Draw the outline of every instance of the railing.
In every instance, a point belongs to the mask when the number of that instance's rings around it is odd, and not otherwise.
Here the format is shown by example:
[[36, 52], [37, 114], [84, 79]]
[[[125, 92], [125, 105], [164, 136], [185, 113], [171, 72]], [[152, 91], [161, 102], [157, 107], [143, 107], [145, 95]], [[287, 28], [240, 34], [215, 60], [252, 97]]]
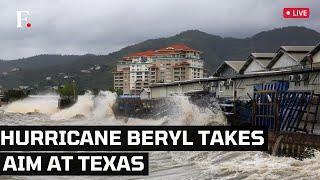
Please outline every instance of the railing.
[[320, 95], [312, 93], [314, 91], [270, 91], [256, 91], [253, 98], [252, 117], [252, 124], [256, 126], [267, 126], [269, 130], [276, 131], [302, 131], [308, 133], [313, 133], [314, 127], [316, 121], [318, 109], [320, 102]]
[[259, 91], [254, 93], [254, 96], [252, 110], [252, 124], [255, 126], [265, 126], [269, 127], [270, 130], [274, 130], [278, 131], [280, 128], [280, 120], [278, 114], [279, 116], [279, 101], [277, 91]]

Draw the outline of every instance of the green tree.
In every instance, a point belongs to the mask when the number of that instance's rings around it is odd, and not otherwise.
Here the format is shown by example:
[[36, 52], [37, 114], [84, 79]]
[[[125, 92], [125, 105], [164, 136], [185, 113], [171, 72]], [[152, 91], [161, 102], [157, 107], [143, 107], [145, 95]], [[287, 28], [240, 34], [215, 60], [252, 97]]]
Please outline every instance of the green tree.
[[118, 96], [123, 95], [123, 90], [121, 89], [108, 88], [107, 90], [111, 92], [116, 93]]
[[71, 82], [73, 83], [66, 83], [62, 86], [58, 88], [58, 92], [61, 97], [70, 97], [77, 96], [77, 88], [75, 82]]

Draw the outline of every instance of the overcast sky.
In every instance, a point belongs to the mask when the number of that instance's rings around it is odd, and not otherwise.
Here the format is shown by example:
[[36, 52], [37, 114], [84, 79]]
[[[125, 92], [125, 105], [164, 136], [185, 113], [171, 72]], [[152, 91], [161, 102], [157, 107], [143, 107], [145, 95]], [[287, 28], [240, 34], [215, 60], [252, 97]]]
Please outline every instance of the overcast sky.
[[[247, 37], [263, 30], [269, 30], [278, 27], [293, 25], [305, 26], [320, 31], [320, 0], [315, 0], [0, 0], [1, 21], [0, 34], [0, 59], [12, 59], [31, 56], [39, 54], [83, 54], [87, 53], [106, 54], [120, 49], [128, 45], [134, 44], [151, 38], [168, 37], [185, 30], [196, 29], [220, 36]], [[312, 16], [307, 20], [286, 20], [282, 18], [282, 11], [283, 7], [310, 7]], [[29, 19], [32, 25], [32, 29], [17, 29], [16, 10], [25, 10], [30, 11]]]

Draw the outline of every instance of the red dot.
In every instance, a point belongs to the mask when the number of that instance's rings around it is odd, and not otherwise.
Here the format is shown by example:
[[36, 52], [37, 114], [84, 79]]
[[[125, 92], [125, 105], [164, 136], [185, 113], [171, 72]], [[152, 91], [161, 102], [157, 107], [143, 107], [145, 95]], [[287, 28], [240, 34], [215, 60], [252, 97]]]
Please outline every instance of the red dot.
[[28, 23], [26, 24], [27, 28], [31, 28], [31, 23]]

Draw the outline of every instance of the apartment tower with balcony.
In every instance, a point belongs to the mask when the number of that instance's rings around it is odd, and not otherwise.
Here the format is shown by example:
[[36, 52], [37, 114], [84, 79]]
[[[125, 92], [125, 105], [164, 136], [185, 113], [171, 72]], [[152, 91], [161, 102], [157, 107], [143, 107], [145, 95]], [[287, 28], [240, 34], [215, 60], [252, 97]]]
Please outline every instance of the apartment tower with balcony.
[[114, 89], [121, 89], [125, 95], [132, 95], [139, 94], [144, 88], [148, 88], [151, 84], [162, 83], [167, 83], [179, 81], [183, 81], [195, 79], [199, 78], [203, 78], [204, 74], [204, 63], [200, 56], [201, 52], [182, 44], [177, 44], [167, 47], [156, 50], [151, 50], [142, 52], [134, 53], [122, 58], [119, 62], [114, 73]]

